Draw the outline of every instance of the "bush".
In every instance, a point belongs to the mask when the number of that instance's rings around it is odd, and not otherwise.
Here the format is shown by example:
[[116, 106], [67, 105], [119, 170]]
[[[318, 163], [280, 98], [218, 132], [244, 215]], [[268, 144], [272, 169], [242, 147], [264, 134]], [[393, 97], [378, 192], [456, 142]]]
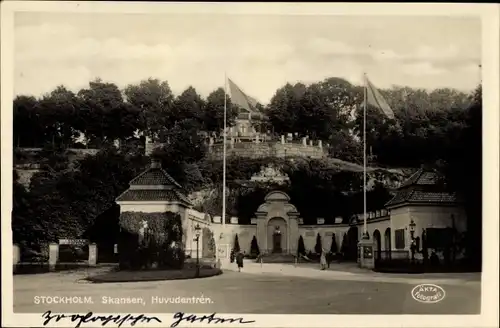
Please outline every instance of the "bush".
[[340, 251], [342, 255], [345, 255], [348, 251], [348, 246], [347, 233], [344, 233], [343, 237]]
[[333, 232], [332, 236], [332, 240], [331, 244], [330, 251], [332, 254], [336, 254], [338, 251], [337, 247], [336, 238], [335, 234]]
[[255, 258], [260, 254], [260, 250], [257, 241], [255, 234], [251, 242], [250, 253], [251, 258]]
[[323, 253], [322, 252], [322, 243], [320, 234], [318, 233], [317, 235], [315, 248], [314, 248], [316, 253], [319, 254]]
[[306, 251], [304, 241], [302, 235], [299, 237], [297, 251], [298, 256], [307, 254], [306, 253]]
[[[125, 270], [133, 270], [150, 269], [154, 267], [158, 269], [182, 269], [185, 258], [185, 254], [182, 244], [182, 225], [180, 215], [172, 212], [160, 213], [123, 212], [120, 217], [120, 221], [121, 231], [119, 241], [120, 269]], [[148, 229], [145, 233], [141, 233], [142, 221], [148, 222]]]
[[238, 238], [238, 234], [235, 235], [233, 250], [235, 254], [236, 253], [240, 252], [240, 247]]

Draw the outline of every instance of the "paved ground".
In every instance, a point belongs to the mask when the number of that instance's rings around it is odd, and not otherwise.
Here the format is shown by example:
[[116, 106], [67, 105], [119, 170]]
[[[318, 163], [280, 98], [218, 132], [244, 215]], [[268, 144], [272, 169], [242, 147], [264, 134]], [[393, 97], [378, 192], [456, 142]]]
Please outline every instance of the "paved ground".
[[[476, 314], [480, 312], [480, 282], [465, 280], [469, 283], [459, 283], [451, 281], [447, 284], [439, 284], [446, 290], [446, 298], [437, 304], [425, 304], [415, 301], [410, 294], [415, 282], [389, 282], [375, 281], [361, 277], [345, 279], [324, 279], [325, 276], [308, 278], [287, 275], [280, 273], [242, 273], [226, 271], [223, 275], [204, 279], [155, 282], [89, 284], [77, 282], [87, 274], [83, 272], [63, 273], [52, 273], [37, 275], [14, 275], [14, 312], [35, 313], [50, 310], [54, 312], [113, 312], [170, 313], [178, 311], [196, 313], [216, 312], [221, 313], [298, 314]], [[93, 304], [35, 304], [36, 296], [48, 296], [89, 297]], [[102, 297], [121, 298], [142, 298], [143, 304], [102, 304]], [[175, 304], [175, 297], [189, 298], [202, 296], [206, 298], [205, 304]], [[172, 299], [169, 304], [153, 304], [152, 297]]]

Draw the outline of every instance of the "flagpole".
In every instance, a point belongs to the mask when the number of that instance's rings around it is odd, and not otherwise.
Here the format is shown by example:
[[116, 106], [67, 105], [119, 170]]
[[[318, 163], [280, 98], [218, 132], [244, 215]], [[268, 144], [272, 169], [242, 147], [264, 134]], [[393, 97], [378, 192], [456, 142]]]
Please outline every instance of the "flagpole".
[[363, 197], [364, 205], [363, 228], [363, 240], [367, 235], [367, 211], [366, 180], [367, 161], [366, 150], [366, 114], [367, 108], [366, 110], [367, 104], [367, 82], [366, 73], [363, 73], [364, 89], [363, 113], [363, 148], [364, 158], [363, 163], [364, 161], [363, 168]]
[[227, 116], [227, 76], [225, 71], [224, 76], [225, 81], [224, 84], [224, 90], [225, 94], [224, 99], [224, 115], [223, 129], [224, 133], [223, 146], [223, 187], [222, 198], [223, 196], [222, 203], [222, 226], [224, 230], [226, 222], [226, 152], [227, 132], [227, 128], [226, 124]]

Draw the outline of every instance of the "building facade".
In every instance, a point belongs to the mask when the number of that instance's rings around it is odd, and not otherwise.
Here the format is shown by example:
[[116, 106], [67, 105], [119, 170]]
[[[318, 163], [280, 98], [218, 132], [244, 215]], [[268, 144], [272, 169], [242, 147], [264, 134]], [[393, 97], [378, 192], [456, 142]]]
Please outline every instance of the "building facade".
[[[170, 211], [181, 214], [183, 233], [183, 242], [187, 254], [193, 257], [196, 253], [196, 233], [201, 249], [199, 254], [207, 254], [208, 238], [212, 238], [219, 249], [221, 256], [227, 256], [237, 235], [240, 249], [250, 255], [252, 238], [256, 238], [261, 254], [296, 254], [299, 238], [302, 237], [306, 251], [314, 251], [319, 235], [323, 249], [331, 250], [332, 243], [336, 243], [336, 249], [341, 251], [343, 239], [347, 237], [352, 245], [356, 245], [363, 232], [363, 215], [354, 215], [348, 224], [342, 223], [342, 218], [336, 218], [335, 224], [325, 225], [323, 218], [317, 218], [317, 225], [304, 225], [299, 212], [288, 195], [280, 191], [272, 191], [262, 200], [262, 204], [255, 210], [255, 216], [249, 225], [239, 225], [237, 217], [232, 217], [224, 225], [220, 216], [213, 216], [194, 210], [182, 187], [161, 168], [154, 162], [150, 168], [131, 181], [130, 188], [116, 199], [122, 214], [129, 212], [156, 213]], [[435, 173], [420, 169], [401, 185], [396, 194], [383, 209], [367, 213], [367, 232], [374, 245], [375, 257], [387, 253], [402, 254], [410, 252], [411, 244], [416, 242], [420, 248], [425, 233], [429, 248], [435, 249], [438, 255], [443, 256], [443, 240], [463, 235], [467, 230], [465, 213], [455, 195], [441, 190]], [[450, 230], [454, 237], [450, 237]]]

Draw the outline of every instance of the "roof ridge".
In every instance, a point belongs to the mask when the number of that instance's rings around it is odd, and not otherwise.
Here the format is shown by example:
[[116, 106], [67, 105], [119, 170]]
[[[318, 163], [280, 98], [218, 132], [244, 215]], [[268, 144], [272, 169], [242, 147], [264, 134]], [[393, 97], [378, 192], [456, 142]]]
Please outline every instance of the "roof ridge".
[[137, 180], [144, 175], [153, 168], [150, 167], [146, 169], [141, 173], [135, 177], [133, 179], [129, 181], [129, 185], [132, 185], [135, 180]]
[[163, 168], [159, 168], [162, 173], [166, 176], [169, 181], [177, 187], [181, 189], [183, 189], [183, 187], [169, 174]]
[[423, 173], [424, 172], [423, 168], [420, 168], [415, 172], [402, 183], [400, 187], [401, 188], [407, 187], [415, 184]]

